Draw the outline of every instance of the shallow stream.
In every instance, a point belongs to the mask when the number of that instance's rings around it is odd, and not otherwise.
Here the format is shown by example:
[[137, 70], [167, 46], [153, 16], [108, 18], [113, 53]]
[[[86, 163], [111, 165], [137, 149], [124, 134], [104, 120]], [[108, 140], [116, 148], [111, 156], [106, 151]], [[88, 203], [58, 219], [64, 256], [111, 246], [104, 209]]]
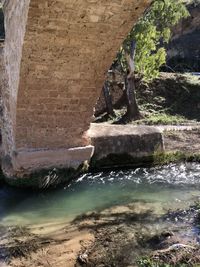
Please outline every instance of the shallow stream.
[[47, 192], [33, 192], [25, 190], [19, 190], [5, 186], [0, 187], [0, 223], [6, 225], [20, 225], [39, 224], [59, 220], [71, 221], [77, 216], [90, 211], [97, 211], [117, 205], [126, 204], [133, 202], [142, 201], [146, 203], [156, 203], [160, 206], [164, 206], [170, 209], [183, 208], [191, 205], [200, 198], [200, 164], [190, 163], [176, 165], [172, 164], [167, 166], [147, 169], [148, 168], [140, 168], [132, 170], [122, 171], [114, 171], [105, 173], [86, 174], [80, 177], [69, 185], [63, 187], [58, 189]]
[[[194, 204], [200, 201], [200, 164], [192, 163], [183, 163], [181, 164], [171, 164], [167, 166], [150, 168], [140, 168], [129, 170], [93, 173], [84, 174], [70, 184], [54, 190], [41, 192], [32, 192], [28, 190], [20, 190], [5, 186], [0, 186], [0, 240], [12, 226], [17, 227], [27, 226], [32, 228], [43, 225], [39, 234], [45, 234], [49, 225], [70, 224], [73, 220], [86, 214], [99, 213], [104, 220], [110, 217], [115, 228], [118, 223], [126, 226], [123, 218], [127, 218], [131, 221], [127, 225], [132, 227], [129, 232], [135, 231], [137, 235], [145, 229], [146, 233], [150, 232], [154, 234], [159, 231], [175, 229], [181, 229], [181, 238], [186, 242], [199, 243], [200, 237], [199, 227], [194, 224], [194, 218], [197, 212], [192, 208]], [[147, 221], [147, 217], [141, 216], [142, 212], [150, 211], [154, 214], [156, 219]], [[127, 211], [126, 207], [129, 207], [131, 214], [127, 216]], [[113, 226], [109, 229], [112, 237]], [[135, 217], [135, 214], [140, 214], [139, 219]]]

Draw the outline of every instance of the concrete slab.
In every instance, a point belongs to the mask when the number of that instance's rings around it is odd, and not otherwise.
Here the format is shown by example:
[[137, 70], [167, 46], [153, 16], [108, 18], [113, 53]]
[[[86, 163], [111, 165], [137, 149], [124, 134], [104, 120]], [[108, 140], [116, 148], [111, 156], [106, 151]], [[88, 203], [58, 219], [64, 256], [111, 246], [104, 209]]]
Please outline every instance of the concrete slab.
[[[140, 159], [139, 158], [151, 156], [156, 153], [164, 151], [164, 146], [162, 134], [161, 130], [155, 127], [147, 126], [120, 125], [96, 124], [91, 124], [88, 134], [91, 139], [91, 143], [95, 148], [93, 159], [100, 160], [109, 156], [110, 155], [128, 155], [134, 158]], [[120, 165], [123, 165], [123, 156], [119, 159], [122, 161]]]

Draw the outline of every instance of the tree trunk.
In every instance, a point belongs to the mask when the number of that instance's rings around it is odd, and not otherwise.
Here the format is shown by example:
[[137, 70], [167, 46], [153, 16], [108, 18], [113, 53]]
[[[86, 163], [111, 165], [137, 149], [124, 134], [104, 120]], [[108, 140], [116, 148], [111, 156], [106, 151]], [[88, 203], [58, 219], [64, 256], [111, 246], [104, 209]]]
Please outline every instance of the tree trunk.
[[140, 114], [137, 101], [136, 99], [135, 86], [135, 77], [133, 76], [129, 77], [126, 77], [125, 80], [125, 87], [127, 102], [127, 112], [126, 114], [128, 119], [131, 120], [135, 120], [140, 118]]
[[130, 120], [135, 120], [140, 118], [140, 114], [136, 98], [135, 87], [135, 64], [134, 60], [135, 58], [135, 54], [136, 44], [134, 40], [131, 41], [130, 50], [130, 55], [125, 49], [125, 54], [127, 62], [129, 69], [125, 79], [125, 86], [127, 101], [127, 110], [126, 117]]
[[112, 100], [109, 87], [107, 82], [106, 81], [103, 87], [104, 99], [105, 99], [106, 107], [108, 115], [113, 116], [115, 116], [114, 110], [113, 109]]

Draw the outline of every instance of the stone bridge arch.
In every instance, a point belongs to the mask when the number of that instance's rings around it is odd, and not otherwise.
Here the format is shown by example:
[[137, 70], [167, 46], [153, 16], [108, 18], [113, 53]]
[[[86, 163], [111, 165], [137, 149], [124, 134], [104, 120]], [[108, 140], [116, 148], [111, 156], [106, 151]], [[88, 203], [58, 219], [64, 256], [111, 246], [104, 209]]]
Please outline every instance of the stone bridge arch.
[[54, 166], [77, 166], [85, 160], [90, 158], [93, 150], [85, 134], [89, 126], [93, 113], [93, 109], [102, 87], [106, 73], [121, 44], [133, 25], [152, 0], [10, 0], [2, 0], [4, 9], [6, 34], [4, 47], [1, 51], [0, 81], [3, 106], [1, 111], [2, 119], [3, 157], [3, 168], [7, 176], [18, 175], [25, 172], [29, 172], [39, 168], [48, 168]]

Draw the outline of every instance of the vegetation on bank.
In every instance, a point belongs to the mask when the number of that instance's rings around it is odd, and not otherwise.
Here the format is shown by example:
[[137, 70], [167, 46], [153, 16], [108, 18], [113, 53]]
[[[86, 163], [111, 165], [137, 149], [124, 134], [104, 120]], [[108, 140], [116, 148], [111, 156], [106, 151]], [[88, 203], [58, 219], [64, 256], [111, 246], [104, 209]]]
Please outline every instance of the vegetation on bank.
[[[200, 265], [200, 249], [198, 248], [193, 251], [189, 250], [175, 251], [175, 250], [170, 253], [158, 256], [157, 260], [154, 259], [154, 257], [148, 256], [144, 257], [139, 260], [138, 261], [138, 266], [141, 267], [199, 267]], [[169, 260], [172, 259], [174, 260]]]
[[[159, 77], [147, 84], [143, 83], [137, 87], [136, 94], [140, 111], [142, 118], [138, 120], [129, 123], [140, 124], [155, 125], [159, 124], [170, 125], [178, 125], [186, 123], [195, 123], [200, 121], [200, 107], [199, 103], [200, 95], [200, 77], [187, 74], [160, 73]], [[115, 116], [109, 116], [105, 109], [101, 109], [103, 101], [103, 97], [102, 96], [97, 104], [97, 110], [95, 122], [106, 122], [113, 124], [122, 123], [126, 123], [126, 120], [123, 120], [123, 117], [126, 112], [126, 102], [123, 90], [119, 88], [122, 82], [121, 74], [115, 77], [116, 81], [113, 82], [112, 75], [110, 79], [110, 90], [113, 101], [115, 113]]]
[[186, 120], [183, 116], [177, 115], [170, 115], [166, 113], [161, 113], [161, 112], [159, 113], [151, 114], [147, 117], [140, 120], [135, 121], [135, 124], [155, 125], [178, 125], [182, 124], [186, 122]]
[[[125, 117], [128, 121], [137, 119], [141, 117], [140, 111], [137, 102], [135, 90], [137, 86], [136, 83], [136, 73], [140, 80], [149, 81], [155, 78], [159, 75], [159, 70], [162, 65], [166, 63], [166, 52], [165, 45], [169, 42], [171, 34], [171, 27], [178, 23], [181, 18], [185, 18], [190, 15], [185, 5], [179, 0], [176, 1], [172, 0], [154, 0], [152, 4], [141, 19], [137, 23], [131, 31], [124, 42], [112, 67], [113, 68], [118, 68], [121, 73], [124, 77], [124, 89], [127, 102], [127, 110]], [[110, 99], [109, 87], [106, 81], [103, 89], [106, 103], [109, 114], [114, 115], [114, 112], [112, 108], [112, 103]]]
[[151, 82], [150, 84], [141, 86], [137, 91], [138, 95], [138, 101], [144, 118], [139, 122], [147, 124], [175, 124], [177, 125], [189, 122], [194, 123], [200, 121], [199, 103], [200, 95], [200, 78], [192, 75], [171, 74], [167, 74], [163, 73], [160, 77]]

